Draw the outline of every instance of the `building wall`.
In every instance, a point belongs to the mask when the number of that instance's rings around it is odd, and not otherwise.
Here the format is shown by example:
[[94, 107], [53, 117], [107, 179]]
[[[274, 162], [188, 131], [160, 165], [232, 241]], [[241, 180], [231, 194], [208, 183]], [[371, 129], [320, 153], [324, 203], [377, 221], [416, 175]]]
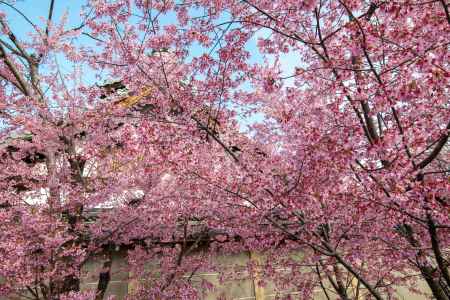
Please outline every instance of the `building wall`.
[[[261, 287], [256, 283], [259, 278], [252, 278], [247, 274], [243, 274], [241, 279], [233, 280], [227, 280], [223, 283], [219, 283], [219, 273], [209, 272], [199, 272], [191, 278], [194, 285], [205, 279], [215, 286], [214, 292], [207, 292], [203, 293], [202, 300], [226, 299], [241, 300], [268, 300], [275, 299], [280, 296], [284, 296], [291, 295], [293, 299], [302, 299], [300, 294], [294, 290], [286, 291], [280, 291], [275, 288], [274, 285], [269, 283], [265, 286]], [[129, 279], [128, 273], [123, 270], [126, 265], [125, 257], [124, 253], [115, 253], [113, 259], [110, 282], [106, 293], [106, 297], [114, 294], [116, 300], [124, 299], [129, 294], [131, 296], [136, 283]], [[84, 271], [85, 275], [82, 280], [82, 289], [97, 289], [98, 274], [102, 264], [101, 259], [88, 262]], [[241, 253], [241, 254], [225, 256], [218, 256], [217, 261], [219, 265], [226, 265], [230, 266], [238, 264], [244, 266], [251, 260], [258, 262], [262, 258], [254, 253]], [[397, 295], [398, 300], [420, 300], [427, 299], [423, 296], [410, 294], [405, 288], [399, 288]], [[327, 300], [322, 290], [317, 290], [314, 295], [314, 300]], [[420, 282], [419, 289], [423, 291], [428, 291], [428, 288], [424, 282]], [[332, 292], [328, 292], [331, 299], [338, 299]]]

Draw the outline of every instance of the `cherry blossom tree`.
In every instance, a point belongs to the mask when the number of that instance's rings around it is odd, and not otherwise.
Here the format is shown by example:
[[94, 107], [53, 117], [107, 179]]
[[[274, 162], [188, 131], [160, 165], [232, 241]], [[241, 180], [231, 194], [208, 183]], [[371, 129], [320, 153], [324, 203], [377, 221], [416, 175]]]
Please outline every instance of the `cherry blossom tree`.
[[[392, 292], [391, 285], [407, 280], [402, 274], [416, 272], [426, 281], [436, 299], [448, 299], [448, 152], [445, 148], [449, 136], [448, 85], [448, 5], [443, 1], [430, 2], [334, 1], [232, 2], [208, 1], [203, 3], [209, 14], [207, 18], [191, 20], [195, 28], [223, 28], [227, 23], [238, 27], [224, 34], [225, 45], [219, 51], [222, 60], [230, 60], [253, 84], [255, 90], [236, 92], [234, 100], [244, 106], [256, 106], [266, 117], [265, 122], [257, 127], [257, 141], [269, 145], [280, 145], [275, 157], [289, 164], [290, 168], [284, 169], [277, 185], [270, 170], [261, 191], [266, 195], [255, 195], [255, 209], [265, 209], [268, 217], [275, 207], [280, 207], [286, 219], [296, 224], [291, 228], [269, 218], [269, 222], [299, 244], [308, 246], [319, 257], [309, 256], [324, 273], [341, 298], [349, 298], [341, 282], [340, 269], [350, 272], [373, 298], [380, 299]], [[250, 55], [241, 45], [260, 31], [269, 33], [257, 41], [261, 52], [272, 56], [274, 64], [243, 64], [242, 59]], [[293, 53], [299, 58], [295, 74], [283, 74], [280, 62], [284, 53]], [[295, 79], [291, 87], [285, 81], [291, 78]], [[333, 266], [321, 266], [322, 259]], [[225, 11], [230, 17], [223, 21]]]
[[[212, 260], [215, 254], [257, 250], [266, 256], [262, 263], [248, 265], [249, 274], [275, 282], [282, 289], [299, 290], [301, 299], [309, 299], [319, 287], [328, 299], [394, 299], [400, 285], [417, 292], [417, 282], [425, 281], [434, 299], [450, 299], [449, 251], [450, 242], [449, 179], [449, 65], [450, 15], [447, 1], [358, 1], [354, 0], [242, 1], [87, 1], [80, 14], [79, 25], [71, 27], [65, 15], [56, 20], [57, 1], [51, 0], [45, 21], [36, 23], [22, 12], [15, 1], [0, 1], [1, 115], [1, 240], [0, 293], [12, 297], [27, 295], [34, 299], [103, 299], [110, 280], [112, 253], [119, 247], [128, 250], [129, 269], [137, 280], [144, 278], [132, 298], [155, 299], [198, 299], [201, 293], [186, 274], [214, 267]], [[80, 293], [81, 270], [88, 260], [101, 256], [105, 259], [95, 292]], [[13, 15], [20, 18], [31, 29], [28, 36], [18, 36], [10, 22]], [[152, 270], [145, 267], [148, 261], [158, 261]], [[288, 275], [276, 270], [280, 267], [289, 270]], [[243, 123], [250, 124], [247, 132], [241, 128]], [[103, 85], [105, 77], [115, 79]]]

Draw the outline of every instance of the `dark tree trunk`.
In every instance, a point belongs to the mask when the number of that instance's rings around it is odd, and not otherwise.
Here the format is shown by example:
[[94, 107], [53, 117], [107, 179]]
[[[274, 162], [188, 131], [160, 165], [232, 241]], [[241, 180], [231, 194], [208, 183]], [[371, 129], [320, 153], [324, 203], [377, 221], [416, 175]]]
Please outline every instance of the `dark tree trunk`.
[[107, 256], [107, 260], [104, 262], [103, 267], [99, 275], [99, 279], [97, 289], [96, 296], [95, 300], [102, 300], [106, 292], [109, 283], [111, 279], [111, 271], [112, 259], [112, 255], [111, 251], [108, 251]]

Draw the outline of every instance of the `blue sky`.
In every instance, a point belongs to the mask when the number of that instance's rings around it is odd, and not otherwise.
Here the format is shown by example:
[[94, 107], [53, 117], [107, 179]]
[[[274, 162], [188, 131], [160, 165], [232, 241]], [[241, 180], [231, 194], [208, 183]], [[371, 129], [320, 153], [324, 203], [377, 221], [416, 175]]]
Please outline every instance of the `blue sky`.
[[[50, 0], [17, 0], [15, 6], [36, 24], [39, 26], [45, 26], [45, 21], [48, 14], [50, 4]], [[81, 23], [80, 12], [86, 1], [82, 0], [56, 0], [54, 10], [53, 20], [58, 21], [66, 12], [68, 15], [68, 28], [77, 26]], [[6, 11], [11, 25], [12, 30], [20, 37], [25, 37], [28, 32], [33, 31], [33, 29], [28, 23], [24, 21], [22, 17], [11, 9], [4, 5], [0, 5], [0, 9]], [[295, 54], [291, 53], [282, 56], [280, 59], [285, 75], [294, 73], [294, 66], [298, 64], [298, 59]], [[268, 35], [268, 30], [262, 31], [264, 30], [258, 32], [255, 38], [250, 41], [247, 45], [247, 49], [252, 53], [252, 61], [257, 62], [262, 60], [261, 56], [257, 54], [256, 39], [258, 37], [263, 37]], [[161, 24], [169, 24], [176, 21], [175, 16], [173, 14], [164, 16], [161, 20]], [[200, 53], [203, 49], [194, 46], [191, 50], [194, 53]], [[83, 43], [87, 41], [84, 38]]]
[[[82, 0], [55, 0], [53, 19], [57, 23], [65, 13], [68, 17], [67, 29], [79, 26], [81, 22], [80, 12], [87, 1]], [[33, 22], [40, 27], [45, 27], [45, 23], [47, 18], [50, 4], [50, 0], [17, 0], [15, 6]], [[27, 38], [27, 33], [33, 31], [32, 26], [27, 23], [18, 13], [2, 4], [0, 9], [6, 13], [12, 30], [19, 38]], [[283, 76], [290, 75], [295, 71], [295, 66], [299, 66], [298, 58], [294, 52], [280, 56], [280, 60], [283, 72]], [[268, 30], [260, 30], [257, 34], [246, 46], [247, 49], [252, 55], [251, 61], [256, 63], [263, 62], [263, 58], [258, 52], [257, 45], [257, 37], [265, 37], [269, 35]], [[65, 71], [69, 72], [73, 70], [73, 66], [61, 56], [58, 61], [63, 72]], [[94, 84], [96, 80], [93, 72], [84, 72], [83, 83]], [[160, 21], [162, 25], [176, 22], [175, 16], [171, 14], [163, 17]], [[207, 50], [202, 48], [195, 44], [190, 50], [193, 55], [198, 55]], [[241, 124], [243, 128], [247, 125], [257, 120], [260, 120], [262, 116], [255, 116], [253, 119], [245, 121], [241, 119]], [[79, 43], [89, 43], [93, 46], [94, 42], [90, 39], [82, 36]], [[269, 63], [273, 62], [273, 56], [267, 56]], [[290, 85], [294, 82], [290, 80], [286, 83]], [[250, 88], [250, 86], [244, 86], [244, 88]]]
[[[39, 26], [45, 25], [45, 21], [48, 15], [50, 4], [49, 0], [18, 0], [14, 6], [27, 16], [32, 22]], [[53, 19], [58, 20], [62, 17], [64, 13], [68, 12], [69, 24], [71, 26], [76, 26], [80, 24], [80, 18], [79, 14], [85, 1], [75, 0], [55, 0]], [[28, 32], [34, 29], [26, 22], [25, 22], [21, 16], [5, 5], [1, 5], [1, 10], [7, 12], [8, 18], [10, 20], [12, 29], [16, 34], [23, 37]]]

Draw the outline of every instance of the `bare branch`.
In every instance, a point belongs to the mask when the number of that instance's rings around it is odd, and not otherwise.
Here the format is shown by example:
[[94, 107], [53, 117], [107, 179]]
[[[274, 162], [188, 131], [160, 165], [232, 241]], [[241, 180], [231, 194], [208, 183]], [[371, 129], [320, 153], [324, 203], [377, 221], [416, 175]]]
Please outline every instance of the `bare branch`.
[[45, 32], [46, 39], [48, 39], [49, 35], [49, 31], [52, 19], [54, 7], [54, 4], [55, 0], [51, 0], [50, 5], [48, 16], [46, 29]]
[[21, 86], [19, 87], [20, 91], [26, 96], [30, 96], [30, 92], [28, 88], [28, 85], [15, 66], [11, 61], [7, 55], [7, 54], [2, 44], [0, 44], [0, 59], [2, 59], [7, 66], [8, 68], [14, 76], [18, 83], [18, 85], [12, 83], [17, 87]]
[[448, 8], [448, 4], [446, 4], [444, 0], [440, 0], [440, 2], [442, 5], [444, 9], [446, 15], [447, 21], [449, 24], [450, 26], [450, 13]]
[[439, 154], [448, 141], [450, 133], [450, 122], [449, 122], [446, 127], [447, 133], [442, 136], [439, 140], [439, 141], [431, 153], [423, 160], [418, 164], [417, 165], [417, 169], [422, 169], [424, 168], [434, 160]]

